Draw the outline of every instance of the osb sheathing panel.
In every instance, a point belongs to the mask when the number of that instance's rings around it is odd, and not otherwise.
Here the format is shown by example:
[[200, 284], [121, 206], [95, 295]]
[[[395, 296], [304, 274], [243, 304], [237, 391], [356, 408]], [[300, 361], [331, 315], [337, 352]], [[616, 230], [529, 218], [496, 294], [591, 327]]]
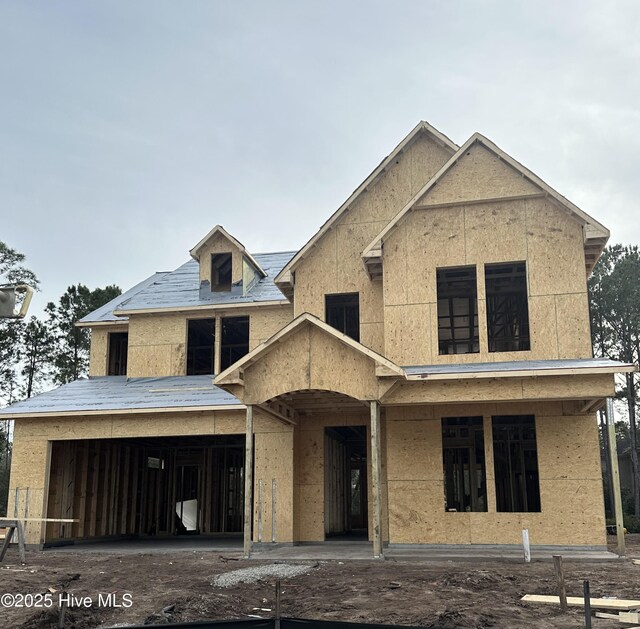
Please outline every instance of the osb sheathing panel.
[[541, 480], [601, 480], [601, 469], [598, 432], [596, 419], [594, 415], [585, 416], [555, 416], [543, 417], [539, 415], [536, 419], [539, 471]]
[[238, 248], [222, 234], [218, 233], [203, 247], [199, 255], [200, 263], [200, 281], [205, 280], [211, 282], [211, 255], [218, 253], [232, 253], [232, 283], [239, 282], [242, 278], [242, 254]]
[[[440, 420], [410, 421], [389, 421], [386, 426], [387, 452], [387, 476], [389, 481], [425, 481], [442, 480], [442, 459], [441, 448], [442, 440]], [[430, 446], [425, 449], [427, 442]]]
[[276, 346], [258, 361], [246, 368], [244, 376], [245, 388], [243, 399], [245, 403], [261, 403], [284, 393], [300, 390], [313, 389], [329, 390], [345, 394], [360, 400], [378, 399], [378, 384], [373, 361], [359, 352], [313, 326], [306, 326]]
[[101, 439], [129, 437], [174, 436], [188, 434], [245, 434], [245, 410], [233, 411], [207, 411], [188, 413], [174, 413], [110, 415], [49, 418], [20, 419], [16, 421], [16, 435], [21, 438], [36, 437], [46, 440]]
[[537, 193], [541, 191], [483, 146], [475, 143], [447, 172], [429, 192], [420, 199], [419, 204], [433, 204], [457, 202], [470, 200], [517, 196]]
[[584, 268], [584, 242], [582, 226], [566, 212], [558, 208], [546, 199], [530, 199], [526, 201], [527, 209], [527, 241], [529, 268], [528, 272], [529, 294], [536, 295], [579, 293], [586, 293], [586, 276]]
[[129, 377], [155, 377], [179, 375], [184, 375], [186, 370], [186, 331], [187, 327], [185, 315], [135, 315], [130, 318], [128, 360], [127, 370]]
[[385, 311], [385, 339], [386, 347], [385, 356], [397, 364], [410, 365], [423, 364], [424, 358], [432, 354], [431, 304], [414, 304], [403, 306], [388, 306]]
[[334, 228], [325, 233], [310, 253], [300, 262], [295, 271], [295, 316], [307, 311], [324, 319], [324, 294], [359, 291], [360, 295], [360, 318], [362, 323], [382, 322], [382, 292], [379, 283], [371, 282], [360, 259], [361, 253], [368, 244], [447, 160], [451, 153], [421, 133], [385, 172], [380, 175], [368, 190], [361, 195], [336, 223]]
[[588, 358], [592, 357], [592, 349], [589, 312], [588, 294], [584, 293], [555, 295], [558, 339], [558, 358]]
[[372, 323], [364, 323], [360, 322], [360, 342], [365, 346], [383, 355], [385, 350], [384, 333], [384, 322]]
[[262, 479], [262, 540], [266, 542], [272, 541], [273, 488], [272, 481], [276, 481], [275, 503], [276, 507], [276, 542], [293, 542], [293, 484], [294, 480], [293, 467], [293, 455], [294, 439], [293, 428], [289, 425], [287, 431], [267, 432], [257, 433], [255, 437], [254, 502], [254, 541], [258, 541], [258, 520], [259, 484]]
[[250, 338], [249, 349], [252, 350], [257, 346], [268, 339], [286, 325], [293, 319], [293, 305], [284, 305], [277, 308], [257, 308], [250, 312]]
[[476, 264], [488, 262], [501, 262], [522, 261], [527, 259], [527, 231], [526, 200], [512, 200], [508, 202], [487, 203], [465, 206], [465, 224], [466, 264]]

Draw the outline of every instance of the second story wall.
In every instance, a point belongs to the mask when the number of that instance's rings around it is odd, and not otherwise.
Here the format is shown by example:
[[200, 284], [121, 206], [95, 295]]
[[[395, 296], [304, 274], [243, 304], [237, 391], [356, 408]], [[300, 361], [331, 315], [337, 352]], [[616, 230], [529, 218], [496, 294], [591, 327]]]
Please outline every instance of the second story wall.
[[90, 346], [90, 355], [89, 376], [108, 376], [109, 366], [109, 334], [120, 334], [128, 332], [128, 324], [119, 325], [97, 326], [91, 329]]
[[429, 135], [420, 133], [394, 161], [392, 165], [375, 180], [371, 187], [360, 195], [332, 228], [319, 239], [316, 245], [298, 265], [295, 269], [295, 285], [294, 302], [295, 316], [307, 311], [325, 321], [325, 295], [340, 293], [358, 293], [360, 314], [360, 341], [366, 346], [379, 352], [384, 351], [383, 291], [381, 283], [370, 280], [363, 266], [361, 255], [367, 245], [438, 170], [451, 155], [452, 151], [436, 142]]
[[[289, 322], [293, 316], [293, 306], [234, 308], [226, 310], [218, 310], [193, 314], [165, 314], [135, 315], [130, 317], [129, 330], [128, 377], [155, 377], [185, 375], [187, 359], [187, 320], [195, 319], [249, 316], [249, 351], [268, 338]], [[220, 353], [218, 344], [215, 352]]]
[[[411, 210], [385, 240], [383, 254], [383, 275], [385, 314], [385, 355], [401, 365], [591, 357], [589, 313], [582, 225], [566, 211], [551, 202], [506, 166], [490, 163], [482, 158], [491, 175], [464, 177], [464, 167], [459, 167], [457, 186], [437, 185], [433, 196], [421, 199], [417, 206], [421, 208]], [[525, 262], [531, 349], [527, 351], [490, 351], [487, 335], [487, 299], [485, 283], [485, 264]], [[475, 266], [479, 341], [479, 351], [474, 353], [440, 354], [438, 331], [437, 269]], [[477, 199], [495, 199], [478, 204]]]

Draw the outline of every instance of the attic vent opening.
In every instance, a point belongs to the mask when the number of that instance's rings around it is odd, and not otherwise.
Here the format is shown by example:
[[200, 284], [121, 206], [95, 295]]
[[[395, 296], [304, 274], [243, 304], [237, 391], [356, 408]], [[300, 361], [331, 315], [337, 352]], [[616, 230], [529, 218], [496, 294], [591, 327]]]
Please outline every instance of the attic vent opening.
[[215, 292], [226, 292], [231, 291], [232, 279], [232, 253], [218, 253], [211, 256], [211, 290]]

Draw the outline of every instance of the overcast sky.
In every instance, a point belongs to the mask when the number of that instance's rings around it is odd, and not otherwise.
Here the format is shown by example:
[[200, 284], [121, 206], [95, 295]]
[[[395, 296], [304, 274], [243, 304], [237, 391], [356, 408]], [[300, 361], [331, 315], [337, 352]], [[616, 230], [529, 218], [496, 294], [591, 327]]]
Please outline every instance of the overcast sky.
[[188, 250], [218, 222], [254, 252], [298, 249], [420, 119], [426, 120], [460, 144], [478, 130], [612, 230], [611, 242], [640, 243], [640, 2], [390, 1], [379, 2], [321, 1], [54, 1], [0, 1], [0, 239], [24, 253], [43, 285], [34, 310], [59, 296], [69, 284], [81, 282], [92, 287], [115, 283], [126, 289], [157, 270], [173, 269], [188, 259]]

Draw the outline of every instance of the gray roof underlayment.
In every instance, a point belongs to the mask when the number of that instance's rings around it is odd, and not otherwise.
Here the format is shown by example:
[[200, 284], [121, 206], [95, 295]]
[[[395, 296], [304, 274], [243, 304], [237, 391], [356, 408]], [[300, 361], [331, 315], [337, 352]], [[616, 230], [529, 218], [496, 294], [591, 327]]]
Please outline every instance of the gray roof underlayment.
[[[287, 300], [279, 289], [273, 282], [274, 278], [293, 256], [295, 251], [258, 254], [253, 256], [268, 276], [261, 279], [244, 295], [241, 286], [234, 286], [231, 292], [201, 292], [198, 261], [190, 260], [173, 271], [159, 272], [148, 278], [123, 294], [79, 320], [81, 324], [108, 322], [127, 321], [126, 312], [151, 309], [186, 308], [197, 306], [243, 304]], [[121, 313], [118, 317], [114, 312]]]
[[78, 323], [120, 321], [125, 323], [127, 319], [122, 317], [116, 317], [113, 313], [120, 305], [131, 298], [138, 293], [152, 285], [169, 272], [157, 272], [136, 285], [79, 320]]
[[467, 375], [498, 372], [506, 374], [510, 372], [539, 372], [541, 376], [546, 371], [564, 370], [568, 371], [584, 369], [601, 369], [605, 372], [612, 372], [616, 370], [629, 370], [633, 365], [603, 358], [587, 358], [581, 359], [524, 360], [520, 361], [450, 364], [411, 366], [404, 366], [403, 368], [407, 376], [418, 376], [427, 379], [431, 376], [456, 375], [463, 377]]
[[178, 376], [150, 378], [130, 378], [119, 376], [92, 377], [75, 381], [0, 410], [0, 417], [8, 415], [19, 415], [30, 416], [42, 413], [50, 414], [75, 412], [82, 413], [98, 412], [107, 414], [127, 410], [140, 410], [182, 408], [203, 408], [214, 407], [243, 408], [242, 403], [232, 395], [212, 384], [213, 374], [199, 376]]
[[[151, 411], [155, 409], [193, 409], [219, 407], [231, 410], [245, 408], [235, 396], [212, 384], [213, 375], [195, 376], [174, 376], [149, 378], [128, 378], [124, 376], [111, 376], [93, 377], [72, 382], [0, 410], [0, 418], [76, 412], [80, 414], [95, 413], [116, 413], [124, 411]], [[555, 372], [566, 369], [570, 374], [583, 369], [601, 369], [605, 373], [635, 369], [635, 365], [599, 358], [587, 359], [547, 360], [416, 366], [403, 366], [407, 377], [425, 379], [447, 376], [472, 377], [476, 374], [502, 372], [506, 377], [511, 372], [536, 372], [531, 375], [543, 376], [545, 371]]]
[[233, 287], [232, 292], [209, 292], [203, 295], [200, 289], [199, 266], [198, 261], [190, 260], [174, 271], [165, 274], [156, 281], [133, 295], [118, 306], [117, 311], [124, 314], [128, 311], [185, 307], [249, 303], [286, 300], [280, 289], [272, 282], [275, 276], [291, 258], [295, 252], [280, 252], [278, 253], [257, 254], [253, 256], [268, 275], [261, 279], [244, 296], [241, 286]]

